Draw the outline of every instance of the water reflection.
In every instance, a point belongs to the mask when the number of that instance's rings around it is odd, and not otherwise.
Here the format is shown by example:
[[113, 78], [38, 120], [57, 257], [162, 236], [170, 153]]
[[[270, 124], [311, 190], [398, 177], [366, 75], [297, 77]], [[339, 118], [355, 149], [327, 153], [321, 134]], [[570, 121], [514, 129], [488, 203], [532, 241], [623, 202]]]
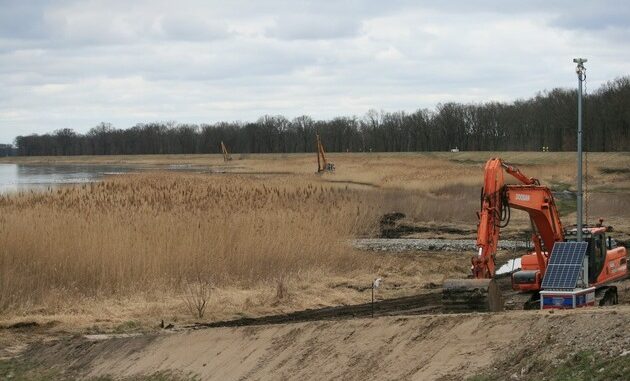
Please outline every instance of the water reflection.
[[121, 174], [129, 172], [132, 168], [121, 166], [95, 165], [34, 165], [12, 164], [0, 164], [0, 193], [8, 193], [20, 191], [45, 189], [66, 184], [75, 184], [86, 183], [101, 180], [105, 175], [112, 174]]

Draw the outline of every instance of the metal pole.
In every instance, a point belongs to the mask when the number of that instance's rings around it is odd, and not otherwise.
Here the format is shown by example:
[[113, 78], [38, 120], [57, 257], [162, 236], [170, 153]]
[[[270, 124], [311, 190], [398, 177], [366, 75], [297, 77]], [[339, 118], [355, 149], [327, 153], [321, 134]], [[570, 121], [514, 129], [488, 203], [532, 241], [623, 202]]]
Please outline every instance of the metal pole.
[[583, 64], [588, 60], [581, 58], [577, 58], [572, 61], [577, 64], [576, 71], [578, 78], [578, 120], [577, 143], [577, 240], [578, 242], [582, 241], [582, 235], [583, 221], [582, 217], [583, 209], [582, 178], [582, 83], [585, 78], [585, 69]]
[[374, 284], [372, 287], [372, 294], [371, 311], [371, 316], [373, 319], [374, 315]]

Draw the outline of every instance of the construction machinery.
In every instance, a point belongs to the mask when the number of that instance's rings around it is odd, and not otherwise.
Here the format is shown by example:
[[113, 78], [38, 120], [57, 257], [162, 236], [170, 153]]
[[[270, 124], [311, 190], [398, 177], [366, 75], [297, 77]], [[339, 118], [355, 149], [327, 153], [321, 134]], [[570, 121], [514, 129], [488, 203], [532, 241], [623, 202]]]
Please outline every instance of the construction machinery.
[[[503, 307], [502, 296], [495, 282], [496, 254], [501, 229], [507, 226], [510, 220], [511, 209], [519, 209], [528, 213], [531, 221], [533, 250], [521, 257], [521, 270], [512, 274], [512, 286], [514, 290], [531, 294], [523, 307], [536, 306], [542, 281], [555, 243], [576, 240], [576, 229], [564, 230], [552, 192], [537, 179], [525, 176], [520, 170], [498, 158], [492, 158], [485, 165], [484, 185], [481, 192], [481, 208], [478, 214], [479, 222], [477, 233], [477, 243], [478, 252], [471, 260], [471, 279], [456, 279], [446, 280], [443, 285], [443, 304], [446, 311], [500, 311]], [[617, 303], [617, 289], [612, 283], [627, 277], [627, 250], [623, 247], [615, 247], [611, 238], [605, 234], [612, 229], [603, 227], [603, 220], [597, 225], [583, 227], [583, 240], [588, 243], [587, 255], [588, 261], [587, 266], [588, 279], [584, 285], [596, 288], [596, 297], [600, 305]], [[519, 184], [504, 184], [504, 171], [518, 180]]]
[[317, 173], [330, 172], [335, 172], [335, 166], [333, 163], [329, 163], [326, 158], [325, 152], [319, 134], [316, 134], [316, 142], [317, 158], [318, 168]]
[[232, 160], [232, 159], [231, 155], [227, 149], [227, 148], [223, 141], [221, 141], [221, 149], [223, 156], [224, 162], [227, 162]]

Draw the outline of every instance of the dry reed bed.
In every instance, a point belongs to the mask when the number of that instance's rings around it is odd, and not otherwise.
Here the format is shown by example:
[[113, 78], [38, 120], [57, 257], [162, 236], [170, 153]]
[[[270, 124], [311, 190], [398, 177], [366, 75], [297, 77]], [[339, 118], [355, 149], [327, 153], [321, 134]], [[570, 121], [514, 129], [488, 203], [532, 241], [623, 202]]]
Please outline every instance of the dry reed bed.
[[[468, 199], [472, 188], [458, 185], [445, 186], [435, 183], [433, 191], [390, 189], [355, 189], [342, 184], [328, 183], [329, 178], [310, 175], [270, 176], [214, 175], [164, 172], [114, 177], [100, 183], [6, 196], [0, 196], [0, 241], [0, 311], [8, 313], [40, 311], [45, 314], [73, 310], [91, 300], [154, 298], [157, 293], [176, 298], [187, 290], [189, 285], [203, 279], [222, 289], [258, 290], [281, 281], [301, 287], [308, 281], [312, 290], [318, 289], [335, 277], [374, 276], [387, 261], [355, 252], [348, 247], [347, 238], [375, 234], [380, 215], [385, 212], [401, 210], [409, 214], [412, 219], [430, 222], [467, 220], [474, 215], [474, 200], [467, 206], [453, 203]], [[330, 302], [339, 303], [347, 296], [338, 298], [328, 291]], [[417, 274], [428, 274], [416, 268]], [[233, 291], [230, 299], [238, 299]]]
[[325, 271], [332, 274], [350, 271], [359, 267], [358, 255], [346, 247], [345, 239], [372, 230], [376, 220], [373, 196], [353, 190], [313, 184], [308, 181], [293, 181], [290, 185], [279, 179], [255, 179], [236, 176], [218, 176], [161, 173], [129, 176], [77, 187], [1, 197], [0, 250], [0, 309], [44, 305], [49, 297], [62, 295], [66, 298], [125, 296], [140, 292], [173, 290], [198, 279], [210, 279], [214, 285], [247, 287], [310, 271]]
[[[72, 304], [95, 304], [91, 301], [119, 299], [126, 310], [154, 299], [156, 294], [178, 300], [186, 285], [199, 279], [209, 279], [218, 288], [215, 303], [237, 313], [249, 310], [252, 304], [268, 303], [278, 280], [290, 285], [308, 302], [296, 301], [295, 308], [348, 301], [348, 291], [330, 286], [331, 282], [360, 278], [363, 285], [374, 275], [397, 276], [401, 274], [418, 284], [448, 272], [450, 268], [437, 269], [424, 262], [420, 267], [412, 260], [394, 260], [354, 253], [345, 243], [347, 238], [375, 233], [379, 216], [388, 211], [403, 211], [412, 221], [439, 225], [449, 223], [474, 229], [485, 160], [494, 155], [478, 153], [392, 155], [394, 154], [330, 155], [339, 168], [334, 175], [313, 176], [313, 156], [295, 155], [288, 160], [258, 156], [228, 164], [227, 168], [257, 172], [291, 172], [291, 175], [217, 175], [173, 173], [154, 173], [111, 178], [104, 182], [43, 192], [0, 197], [0, 313], [32, 312], [41, 309], [42, 313], [72, 310]], [[591, 215], [612, 216], [611, 221], [621, 229], [627, 229], [630, 216], [628, 188], [630, 179], [626, 170], [630, 155], [592, 155], [591, 189], [611, 189], [616, 193], [604, 196], [593, 194], [591, 198]], [[565, 154], [512, 153], [500, 155], [520, 166], [523, 171], [549, 185], [571, 185], [574, 180], [573, 156]], [[516, 213], [510, 229], [529, 226], [526, 214]], [[354, 187], [353, 182], [373, 184], [373, 187]], [[604, 173], [601, 168], [615, 169]]]

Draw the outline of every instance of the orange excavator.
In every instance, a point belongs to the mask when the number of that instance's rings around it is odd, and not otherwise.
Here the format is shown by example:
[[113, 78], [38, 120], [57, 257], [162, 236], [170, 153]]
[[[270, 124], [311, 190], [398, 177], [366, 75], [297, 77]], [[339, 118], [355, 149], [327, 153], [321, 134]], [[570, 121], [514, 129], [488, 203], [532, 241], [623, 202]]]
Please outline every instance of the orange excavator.
[[225, 162], [231, 161], [232, 159], [231, 155], [227, 149], [227, 148], [223, 141], [221, 141], [221, 149], [224, 161]]
[[[521, 270], [512, 274], [512, 286], [514, 290], [531, 293], [531, 297], [527, 305], [535, 305], [544, 275], [555, 243], [574, 240], [577, 234], [576, 229], [564, 230], [552, 192], [537, 179], [525, 176], [520, 170], [498, 158], [492, 158], [486, 163], [484, 182], [481, 194], [481, 209], [478, 214], [479, 220], [476, 244], [479, 252], [471, 259], [471, 279], [453, 279], [445, 281], [443, 287], [443, 301], [446, 309], [452, 311], [480, 310], [491, 311], [498, 311], [503, 309], [502, 295], [494, 279], [496, 268], [495, 258], [501, 229], [508, 225], [512, 208], [528, 212], [533, 230], [532, 237], [533, 251], [521, 257]], [[614, 247], [611, 237], [606, 239], [606, 233], [610, 230], [602, 226], [603, 219], [597, 226], [583, 228], [583, 240], [588, 242], [587, 254], [588, 258], [588, 286], [596, 288], [596, 297], [600, 305], [617, 303], [617, 288], [610, 283], [628, 277], [626, 247]], [[518, 180], [520, 184], [504, 184], [504, 171]]]
[[324, 148], [318, 133], [316, 136], [316, 142], [317, 158], [318, 168], [317, 173], [330, 172], [335, 172], [335, 165], [327, 161], [325, 154]]

